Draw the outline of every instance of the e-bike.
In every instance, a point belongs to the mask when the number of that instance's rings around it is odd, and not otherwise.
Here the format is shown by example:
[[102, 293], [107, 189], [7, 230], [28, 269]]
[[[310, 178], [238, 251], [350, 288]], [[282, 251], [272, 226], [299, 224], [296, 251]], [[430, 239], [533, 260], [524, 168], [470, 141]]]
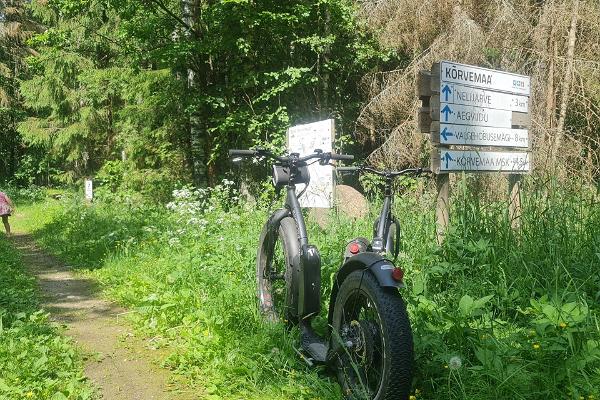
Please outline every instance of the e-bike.
[[258, 303], [261, 312], [269, 321], [281, 321], [290, 325], [298, 325], [301, 333], [301, 355], [311, 365], [318, 363], [334, 367], [345, 398], [376, 400], [407, 399], [411, 383], [413, 353], [412, 336], [405, 305], [397, 290], [402, 284], [401, 274], [392, 262], [379, 253], [362, 249], [346, 248], [353, 253], [345, 261], [336, 274], [329, 303], [327, 333], [321, 336], [313, 329], [312, 321], [321, 311], [321, 260], [317, 247], [309, 243], [304, 218], [299, 203], [295, 185], [310, 183], [310, 177], [307, 167], [311, 161], [326, 165], [332, 160], [351, 161], [353, 156], [328, 153], [317, 150], [312, 154], [302, 157], [295, 153], [282, 157], [262, 148], [251, 150], [229, 150], [231, 157], [254, 157], [273, 161], [273, 182], [276, 188], [286, 190], [285, 206], [271, 214], [263, 228], [259, 241], [256, 270]]
[[344, 257], [347, 258], [363, 249], [367, 249], [380, 254], [391, 256], [395, 261], [399, 255], [401, 236], [399, 220], [394, 216], [392, 211], [393, 199], [393, 180], [398, 177], [403, 176], [418, 176], [422, 174], [428, 174], [432, 171], [427, 168], [410, 168], [399, 171], [380, 170], [367, 166], [353, 166], [349, 167], [339, 167], [335, 170], [340, 173], [369, 173], [379, 176], [383, 178], [384, 195], [382, 207], [379, 215], [373, 223], [373, 238], [370, 244], [366, 238], [358, 238], [353, 241], [357, 244], [348, 247], [354, 249], [355, 253], [347, 252]]

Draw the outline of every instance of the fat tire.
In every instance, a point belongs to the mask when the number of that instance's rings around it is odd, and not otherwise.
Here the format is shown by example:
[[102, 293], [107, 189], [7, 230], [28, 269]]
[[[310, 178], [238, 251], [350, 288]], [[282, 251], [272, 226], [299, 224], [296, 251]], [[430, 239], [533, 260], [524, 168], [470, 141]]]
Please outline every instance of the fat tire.
[[[333, 335], [339, 335], [344, 304], [357, 289], [367, 295], [374, 304], [380, 321], [382, 333], [384, 358], [383, 377], [379, 383], [378, 390], [372, 400], [408, 400], [411, 386], [414, 354], [412, 332], [405, 304], [397, 289], [381, 287], [372, 273], [367, 270], [353, 272], [344, 280], [336, 297], [332, 324], [334, 331]], [[344, 393], [347, 396], [348, 388], [343, 372], [338, 368], [338, 379]], [[356, 397], [347, 397], [354, 400]]]
[[[297, 289], [298, 264], [299, 260], [300, 247], [297, 235], [297, 228], [294, 219], [290, 217], [285, 217], [281, 221], [277, 231], [277, 236], [274, 240], [268, 241], [271, 228], [269, 223], [265, 224], [261, 233], [258, 249], [256, 269], [257, 293], [259, 309], [261, 313], [268, 321], [275, 322], [283, 320], [290, 325], [297, 321], [296, 315], [298, 294]], [[284, 255], [286, 262], [285, 277], [287, 301], [288, 306], [284, 314], [280, 316], [281, 310], [277, 310], [273, 301], [273, 293], [269, 291], [270, 285], [265, 281], [264, 272], [275, 249], [277, 240], [281, 242]]]

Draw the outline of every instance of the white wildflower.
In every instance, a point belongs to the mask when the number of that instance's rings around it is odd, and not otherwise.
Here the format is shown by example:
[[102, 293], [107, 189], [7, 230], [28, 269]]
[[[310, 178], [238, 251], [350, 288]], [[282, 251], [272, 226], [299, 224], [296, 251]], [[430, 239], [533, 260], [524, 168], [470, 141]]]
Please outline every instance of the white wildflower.
[[456, 370], [461, 368], [462, 366], [462, 361], [460, 357], [458, 356], [454, 356], [450, 358], [448, 362], [448, 367], [451, 369]]

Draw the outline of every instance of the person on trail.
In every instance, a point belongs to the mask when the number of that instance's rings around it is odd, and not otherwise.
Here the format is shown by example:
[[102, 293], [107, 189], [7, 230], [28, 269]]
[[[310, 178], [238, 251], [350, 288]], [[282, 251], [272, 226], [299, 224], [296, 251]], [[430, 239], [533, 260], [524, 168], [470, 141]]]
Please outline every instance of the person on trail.
[[7, 235], [11, 235], [9, 220], [8, 222], [8, 218], [13, 213], [14, 205], [10, 198], [3, 192], [0, 191], [0, 216], [4, 225]]

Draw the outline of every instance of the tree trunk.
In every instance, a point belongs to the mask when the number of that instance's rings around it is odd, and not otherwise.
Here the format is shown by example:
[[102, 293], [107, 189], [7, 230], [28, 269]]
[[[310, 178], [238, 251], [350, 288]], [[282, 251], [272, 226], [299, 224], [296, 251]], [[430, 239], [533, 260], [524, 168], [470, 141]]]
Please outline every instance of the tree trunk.
[[[549, 62], [546, 97], [546, 111], [545, 115], [547, 127], [550, 131], [554, 125], [554, 118], [556, 106], [555, 103], [555, 94], [554, 81], [555, 63], [556, 59], [555, 55], [557, 51], [556, 48], [556, 43], [554, 39], [554, 35], [555, 29], [553, 24], [548, 41], [548, 45], [549, 49], [548, 54]], [[546, 137], [546, 139], [550, 139], [552, 137]]]
[[[323, 55], [323, 76], [322, 80], [323, 84], [322, 89], [322, 111], [320, 109], [321, 119], [329, 117], [330, 113], [329, 95], [330, 85], [330, 75], [328, 70], [331, 54], [331, 46], [328, 44], [324, 50]], [[326, 3], [324, 3], [325, 11], [325, 19], [324, 24], [325, 36], [329, 37], [331, 30], [331, 13], [329, 9], [329, 5]]]
[[[205, 135], [201, 115], [199, 110], [195, 110], [190, 117], [189, 124], [190, 149], [192, 174], [193, 183], [197, 186], [206, 186], [207, 182], [207, 173], [206, 169], [207, 159], [205, 153]], [[182, 0], [182, 6], [183, 18], [186, 24], [190, 27], [196, 26], [200, 4], [200, 0]], [[192, 68], [188, 67], [187, 72], [187, 84], [189, 95], [194, 96], [195, 89], [197, 86], [197, 74]], [[190, 40], [197, 40], [193, 32], [187, 31], [185, 36]]]
[[578, 15], [579, 0], [574, 0], [573, 5], [573, 9], [570, 27], [568, 37], [568, 43], [566, 59], [566, 65], [564, 78], [562, 83], [560, 111], [557, 126], [556, 134], [552, 154], [554, 164], [555, 163], [564, 135], [564, 126], [569, 97], [570, 87], [573, 76], [573, 65], [574, 53]]

